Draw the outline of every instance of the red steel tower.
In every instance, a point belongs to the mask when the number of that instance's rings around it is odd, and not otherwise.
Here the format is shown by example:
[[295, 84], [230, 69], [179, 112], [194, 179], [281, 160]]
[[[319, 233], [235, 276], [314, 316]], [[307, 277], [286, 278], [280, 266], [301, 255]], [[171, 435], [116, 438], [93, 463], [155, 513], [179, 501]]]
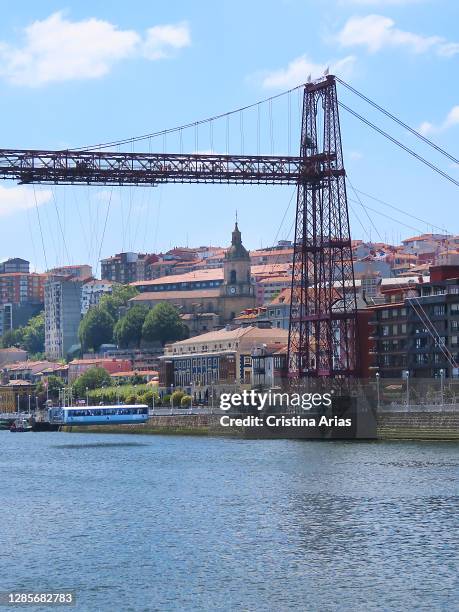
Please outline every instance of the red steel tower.
[[319, 82], [307, 83], [304, 92], [300, 157], [305, 161], [298, 185], [293, 268], [291, 291], [291, 310], [288, 347], [288, 367], [290, 379], [300, 379], [308, 377], [352, 377], [356, 375], [357, 365], [356, 340], [356, 297], [347, 201], [335, 78], [330, 75]]

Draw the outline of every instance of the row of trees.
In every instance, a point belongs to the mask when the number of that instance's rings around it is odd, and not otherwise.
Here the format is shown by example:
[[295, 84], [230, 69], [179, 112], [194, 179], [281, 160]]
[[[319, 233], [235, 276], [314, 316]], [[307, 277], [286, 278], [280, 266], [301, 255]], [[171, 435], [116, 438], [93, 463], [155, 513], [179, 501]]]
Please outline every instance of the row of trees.
[[137, 292], [136, 288], [120, 286], [113, 289], [113, 293], [102, 297], [98, 306], [89, 310], [80, 323], [79, 332], [79, 337], [83, 350], [92, 350], [97, 351], [101, 344], [114, 342], [122, 348], [139, 347], [142, 342], [152, 343], [157, 342], [164, 346], [165, 342], [170, 342], [186, 338], [188, 334], [188, 330], [181, 320], [177, 309], [165, 302], [157, 304], [154, 308], [150, 309], [142, 303], [127, 309], [128, 302]]
[[[83, 350], [92, 350], [97, 351], [102, 344], [114, 342], [122, 348], [139, 347], [142, 342], [164, 344], [188, 337], [188, 329], [180, 319], [179, 313], [175, 307], [165, 302], [160, 303], [151, 309], [141, 303], [128, 309], [128, 301], [138, 293], [135, 288], [128, 286], [116, 286], [111, 294], [102, 297], [98, 306], [89, 310], [82, 320], [79, 327], [79, 337]], [[14, 330], [7, 331], [1, 338], [1, 346], [5, 348], [16, 346], [27, 351], [30, 356], [42, 357], [45, 350], [45, 328], [44, 311], [30, 319], [27, 325]]]
[[7, 330], [1, 339], [1, 347], [6, 348], [16, 346], [25, 350], [32, 356], [42, 356], [45, 349], [45, 327], [44, 312], [42, 312], [30, 319], [27, 325], [14, 330]]
[[[84, 399], [89, 398], [90, 402], [97, 403], [101, 401], [105, 403], [115, 403], [119, 400], [129, 404], [141, 403], [152, 406], [154, 398], [155, 405], [188, 407], [191, 403], [191, 397], [179, 389], [170, 395], [161, 397], [146, 385], [131, 385], [115, 386], [112, 379], [107, 371], [100, 367], [94, 367], [89, 369], [74, 381], [72, 388], [72, 394], [74, 398]], [[52, 399], [57, 399], [59, 392], [64, 386], [63, 380], [51, 375], [48, 379], [48, 396]]]

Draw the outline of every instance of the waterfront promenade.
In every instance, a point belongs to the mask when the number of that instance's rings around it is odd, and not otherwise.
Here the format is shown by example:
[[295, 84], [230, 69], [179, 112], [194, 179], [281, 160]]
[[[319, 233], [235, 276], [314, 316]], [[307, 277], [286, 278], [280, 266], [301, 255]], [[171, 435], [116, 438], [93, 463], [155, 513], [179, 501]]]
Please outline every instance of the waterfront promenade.
[[[376, 438], [383, 440], [430, 440], [459, 441], [459, 405], [455, 404], [441, 406], [437, 405], [399, 406], [386, 407], [376, 411]], [[139, 425], [99, 426], [80, 428], [70, 427], [66, 431], [120, 433], [200, 435], [218, 435], [244, 437], [245, 433], [244, 427], [236, 428], [226, 428], [221, 426], [220, 418], [223, 413], [216, 409], [205, 408], [181, 409], [172, 409], [160, 408], [150, 412], [150, 417], [147, 423]]]

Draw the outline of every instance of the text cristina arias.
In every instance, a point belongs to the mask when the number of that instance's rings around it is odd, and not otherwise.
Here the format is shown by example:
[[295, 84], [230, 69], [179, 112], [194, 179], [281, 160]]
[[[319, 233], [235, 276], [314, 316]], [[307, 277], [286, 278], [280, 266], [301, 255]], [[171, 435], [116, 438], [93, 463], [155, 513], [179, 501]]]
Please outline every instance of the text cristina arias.
[[309, 410], [320, 407], [330, 407], [332, 403], [332, 393], [283, 393], [270, 391], [262, 393], [253, 390], [249, 391], [245, 390], [240, 393], [222, 393], [220, 396], [220, 408], [227, 411], [233, 407], [250, 407], [255, 408], [260, 411], [266, 408], [274, 406], [302, 408], [304, 410]]

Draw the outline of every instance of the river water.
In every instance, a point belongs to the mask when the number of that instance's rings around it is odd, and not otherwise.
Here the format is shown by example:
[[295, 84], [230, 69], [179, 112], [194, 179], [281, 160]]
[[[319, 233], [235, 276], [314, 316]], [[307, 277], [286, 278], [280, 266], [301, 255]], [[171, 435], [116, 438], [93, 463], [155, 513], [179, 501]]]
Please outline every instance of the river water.
[[2, 487], [2, 526], [0, 532], [0, 590], [74, 590], [78, 601], [74, 609], [86, 611], [275, 610], [453, 610], [458, 600], [459, 453], [454, 443], [277, 441], [237, 440], [224, 438], [45, 433], [12, 434], [1, 431], [0, 435]]

